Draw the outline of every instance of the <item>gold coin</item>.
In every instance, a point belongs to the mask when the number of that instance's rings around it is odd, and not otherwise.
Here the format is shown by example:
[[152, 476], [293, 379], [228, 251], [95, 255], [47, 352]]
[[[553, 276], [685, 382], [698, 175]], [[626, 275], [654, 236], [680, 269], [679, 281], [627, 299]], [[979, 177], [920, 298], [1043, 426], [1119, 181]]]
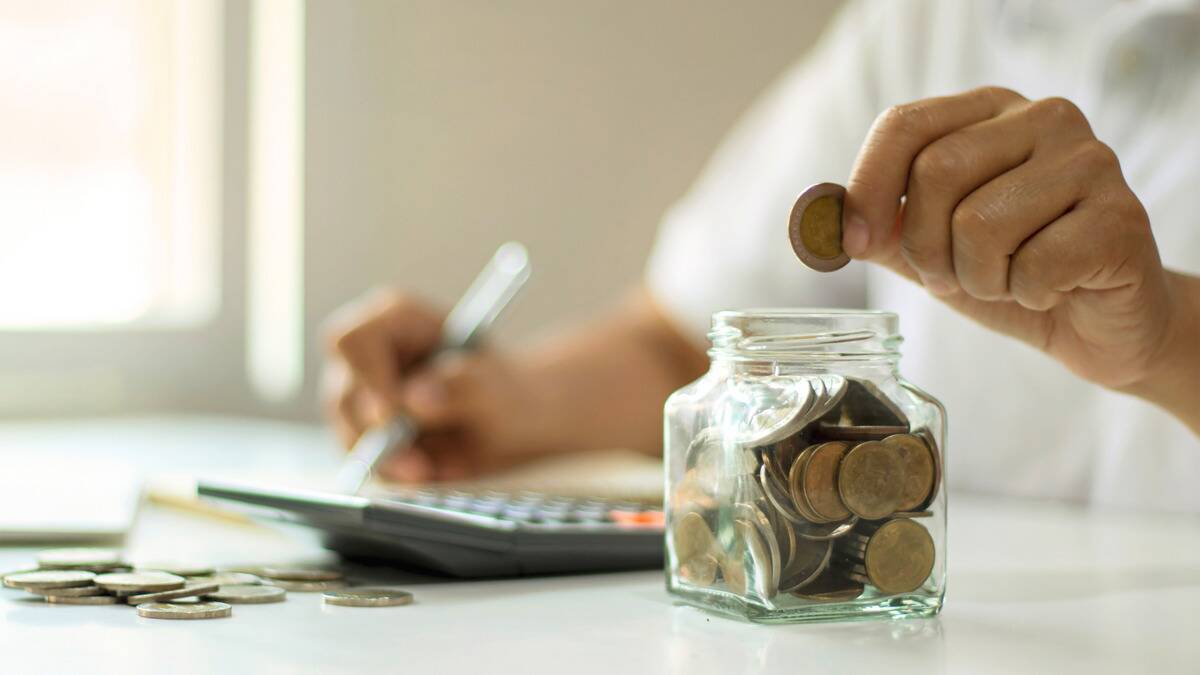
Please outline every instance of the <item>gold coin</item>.
[[710, 586], [715, 583], [718, 566], [718, 560], [710, 554], [702, 554], [679, 564], [679, 576], [693, 584], [703, 586]]
[[831, 522], [830, 520], [823, 518], [812, 511], [804, 494], [802, 479], [805, 467], [818, 445], [812, 445], [801, 452], [789, 471], [788, 486], [796, 511], [806, 520], [812, 523], [823, 524]]
[[935, 549], [933, 539], [927, 530], [912, 519], [896, 519], [883, 524], [871, 537], [866, 549], [864, 565], [868, 578], [884, 594], [894, 594], [910, 592], [920, 587], [929, 576], [934, 565]]
[[857, 445], [847, 452], [842, 461], [838, 475], [838, 489], [843, 502], [849, 511], [867, 520], [876, 520], [887, 516], [896, 510], [902, 496], [903, 483], [900, 474], [900, 460], [892, 447], [877, 441], [868, 441]]
[[932, 490], [934, 480], [935, 464], [932, 451], [920, 437], [910, 434], [897, 434], [886, 438], [881, 442], [894, 448], [900, 460], [901, 468], [902, 496], [896, 510], [907, 511], [916, 509], [926, 502]]
[[837, 479], [840, 464], [849, 447], [848, 443], [837, 441], [822, 444], [814, 448], [801, 473], [800, 479], [803, 496], [812, 512], [827, 521], [838, 521], [848, 518], [851, 514], [842, 501], [838, 492]]
[[721, 575], [727, 589], [734, 594], [741, 596], [745, 595], [746, 589], [746, 579], [744, 566], [741, 560], [744, 553], [739, 550], [734, 555], [723, 556], [718, 559], [718, 563]]
[[928, 499], [921, 507], [927, 509], [937, 495], [941, 479], [943, 458], [936, 440], [932, 431], [926, 427], [920, 427], [912, 433], [922, 439], [931, 450], [934, 463], [934, 474], [932, 486]]
[[672, 533], [676, 558], [681, 564], [709, 553], [715, 548], [715, 540], [712, 532], [702, 516], [695, 512], [689, 512], [682, 515], [674, 524], [672, 528]]
[[789, 225], [789, 237], [793, 250], [799, 259], [812, 269], [824, 272], [837, 270], [849, 262], [849, 258], [842, 248], [842, 216], [845, 187], [832, 183], [822, 183], [808, 187], [797, 199], [790, 214]]

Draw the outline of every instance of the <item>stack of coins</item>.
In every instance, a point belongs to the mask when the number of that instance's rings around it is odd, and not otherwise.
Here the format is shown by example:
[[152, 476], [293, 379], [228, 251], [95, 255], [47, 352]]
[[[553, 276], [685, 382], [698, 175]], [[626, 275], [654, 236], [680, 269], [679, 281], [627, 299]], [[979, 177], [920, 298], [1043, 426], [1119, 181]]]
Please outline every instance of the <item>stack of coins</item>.
[[[688, 499], [674, 500], [671, 534], [680, 579], [697, 586], [712, 587], [721, 582], [728, 591], [744, 596], [750, 586], [763, 599], [786, 593], [814, 602], [846, 601], [860, 596], [868, 586], [885, 595], [910, 592], [922, 586], [932, 570], [935, 551], [931, 535], [916, 519], [927, 517], [940, 482], [940, 454], [928, 429], [911, 431], [905, 413], [869, 381], [847, 378], [833, 385], [828, 381], [813, 386], [818, 396], [805, 404], [807, 414], [787, 421], [792, 433], [784, 438], [756, 446], [751, 456], [758, 459], [750, 481], [738, 486], [725, 518], [713, 500], [700, 499], [696, 487], [682, 480], [677, 490], [686, 488]], [[690, 472], [710, 461], [698, 455], [706, 448], [693, 442], [687, 462]], [[715, 429], [701, 433], [718, 453]], [[730, 536], [720, 537], [722, 522]], [[711, 502], [710, 510], [698, 507]]]
[[221, 570], [208, 566], [192, 564], [171, 564], [135, 567], [124, 562], [118, 551], [78, 548], [44, 551], [37, 556], [37, 568], [3, 575], [3, 585], [40, 598], [50, 605], [124, 605], [136, 607], [139, 616], [157, 619], [211, 619], [231, 616], [233, 604], [259, 604], [283, 602], [289, 592], [322, 592], [325, 604], [355, 607], [397, 606], [412, 603], [412, 594], [395, 588], [348, 588], [341, 571], [329, 569], [268, 567]]

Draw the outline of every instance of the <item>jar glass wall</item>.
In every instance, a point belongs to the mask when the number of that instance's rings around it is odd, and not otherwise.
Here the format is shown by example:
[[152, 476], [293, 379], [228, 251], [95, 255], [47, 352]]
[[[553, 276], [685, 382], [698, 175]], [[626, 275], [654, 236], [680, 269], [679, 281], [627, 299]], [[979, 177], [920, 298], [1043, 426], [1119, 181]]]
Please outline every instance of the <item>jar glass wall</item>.
[[944, 593], [946, 500], [943, 485], [945, 414], [940, 402], [899, 376], [897, 317], [892, 313], [830, 310], [755, 310], [714, 314], [710, 370], [705, 376], [671, 395], [665, 407], [668, 591], [690, 603], [759, 622], [782, 622], [932, 615], [939, 611]]

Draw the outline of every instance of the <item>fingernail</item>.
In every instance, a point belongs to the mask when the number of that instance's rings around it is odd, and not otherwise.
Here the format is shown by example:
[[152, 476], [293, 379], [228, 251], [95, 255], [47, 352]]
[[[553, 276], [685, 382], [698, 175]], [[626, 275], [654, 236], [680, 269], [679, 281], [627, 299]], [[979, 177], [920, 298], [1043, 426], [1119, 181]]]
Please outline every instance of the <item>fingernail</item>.
[[869, 229], [865, 220], [858, 216], [849, 216], [843, 224], [843, 249], [850, 257], [858, 257], [866, 253], [870, 240]]
[[423, 411], [436, 410], [443, 406], [447, 398], [446, 390], [438, 381], [426, 379], [415, 381], [409, 385], [406, 395], [406, 402], [408, 406]]

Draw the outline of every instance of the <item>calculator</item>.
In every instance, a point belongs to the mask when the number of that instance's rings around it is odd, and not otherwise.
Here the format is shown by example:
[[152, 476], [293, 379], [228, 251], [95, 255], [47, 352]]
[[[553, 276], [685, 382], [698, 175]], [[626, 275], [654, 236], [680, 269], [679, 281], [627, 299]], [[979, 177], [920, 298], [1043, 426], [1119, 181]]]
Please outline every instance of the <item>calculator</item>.
[[463, 578], [594, 572], [662, 568], [664, 555], [662, 505], [597, 498], [570, 498], [531, 492], [512, 493], [425, 488], [359, 496], [322, 492], [270, 488], [236, 483], [201, 481], [196, 488], [200, 497], [236, 505], [251, 515], [290, 522], [321, 531], [324, 545], [350, 559], [366, 559]]

